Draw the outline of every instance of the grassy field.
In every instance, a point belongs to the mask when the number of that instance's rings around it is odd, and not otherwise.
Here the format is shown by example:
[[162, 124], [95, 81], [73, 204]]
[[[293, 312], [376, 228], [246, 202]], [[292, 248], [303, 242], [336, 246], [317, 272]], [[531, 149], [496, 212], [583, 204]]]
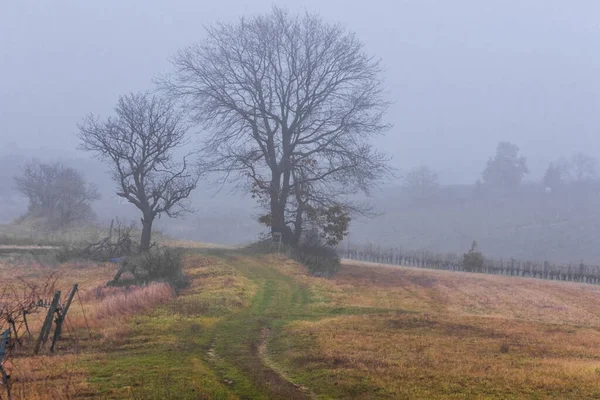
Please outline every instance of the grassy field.
[[[42, 265], [16, 259], [0, 262], [1, 284], [46, 280], [49, 273], [57, 276], [56, 287], [66, 292], [72, 283], [79, 282], [82, 296], [69, 313], [68, 328], [56, 354], [32, 357], [26, 345], [14, 358], [13, 382], [17, 398], [202, 399], [302, 399], [306, 398], [475, 399], [547, 398], [566, 399], [600, 398], [600, 286], [482, 275], [355, 264], [346, 266], [332, 279], [311, 278], [300, 265], [279, 256], [257, 256], [230, 249], [194, 249], [187, 245], [186, 272], [192, 279], [191, 287], [176, 295], [163, 285], [126, 290], [102, 288], [117, 268], [109, 264], [82, 264]], [[33, 332], [40, 322], [32, 317]]]

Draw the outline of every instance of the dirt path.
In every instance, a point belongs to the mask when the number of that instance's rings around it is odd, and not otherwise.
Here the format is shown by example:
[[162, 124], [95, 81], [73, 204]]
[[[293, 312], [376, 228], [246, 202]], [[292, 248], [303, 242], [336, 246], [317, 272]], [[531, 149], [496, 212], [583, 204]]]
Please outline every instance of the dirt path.
[[282, 371], [280, 367], [270, 358], [267, 347], [268, 342], [270, 333], [270, 328], [264, 328], [261, 333], [261, 342], [259, 346], [258, 353], [264, 365], [266, 366], [278, 374], [281, 379], [288, 382], [294, 386], [297, 390], [305, 394], [312, 399], [318, 398], [309, 388], [295, 383], [288, 377], [286, 373]]
[[288, 276], [282, 274], [274, 268], [263, 265], [253, 259], [235, 257], [228, 260], [232, 266], [244, 275], [256, 282], [259, 288], [249, 307], [223, 321], [215, 330], [213, 343], [208, 352], [208, 356], [215, 370], [230, 387], [233, 392], [241, 398], [254, 399], [309, 399], [314, 398], [309, 389], [296, 384], [277, 367], [269, 358], [267, 346], [270, 331], [288, 320], [293, 320], [302, 315], [304, 306], [309, 302], [308, 289]]

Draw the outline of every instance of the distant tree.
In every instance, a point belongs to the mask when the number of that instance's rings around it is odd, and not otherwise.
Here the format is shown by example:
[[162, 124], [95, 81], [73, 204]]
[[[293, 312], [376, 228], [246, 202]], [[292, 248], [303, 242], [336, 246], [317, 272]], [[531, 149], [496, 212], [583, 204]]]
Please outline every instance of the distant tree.
[[387, 156], [375, 150], [369, 142], [371, 138], [387, 130], [389, 126], [382, 120], [388, 104], [384, 97], [384, 88], [378, 61], [365, 52], [362, 42], [339, 25], [329, 25], [312, 13], [297, 17], [275, 7], [271, 13], [240, 20], [237, 24], [219, 24], [208, 29], [206, 41], [179, 52], [174, 58], [175, 73], [161, 82], [163, 88], [171, 96], [183, 102], [193, 120], [212, 133], [206, 139], [203, 154], [205, 170], [218, 173], [225, 179], [240, 182], [264, 206], [266, 213], [261, 219], [274, 233], [282, 233], [284, 242], [296, 247], [307, 224], [338, 220], [336, 231], [344, 232], [344, 221], [349, 214], [364, 212], [365, 208], [347, 199], [359, 192], [366, 192], [389, 172]]
[[564, 182], [564, 175], [565, 173], [563, 168], [559, 164], [555, 163], [551, 163], [545, 172], [543, 179], [543, 184], [545, 188], [549, 188], [553, 191], [557, 190]]
[[60, 229], [77, 224], [91, 222], [95, 217], [90, 203], [100, 198], [97, 189], [94, 185], [86, 183], [81, 173], [60, 163], [45, 163], [34, 161], [25, 166], [21, 175], [14, 177], [16, 188], [29, 202], [26, 217], [41, 218], [49, 229]]
[[570, 157], [569, 164], [570, 175], [573, 181], [581, 183], [586, 182], [590, 182], [598, 179], [598, 164], [597, 159], [587, 154], [579, 152]]
[[580, 152], [574, 154], [568, 159], [562, 158], [550, 164], [546, 172], [543, 183], [548, 187], [554, 189], [562, 184], [575, 183], [588, 183], [596, 181], [599, 177], [598, 172], [598, 161], [593, 156]]
[[413, 168], [409, 171], [404, 179], [404, 188], [414, 197], [420, 199], [426, 199], [432, 197], [439, 189], [439, 178], [437, 173], [426, 166], [421, 166]]
[[186, 137], [188, 128], [183, 121], [183, 117], [170, 101], [144, 93], [138, 93], [121, 96], [115, 109], [116, 116], [102, 121], [90, 114], [79, 127], [80, 148], [91, 152], [110, 165], [113, 180], [117, 183], [117, 195], [125, 199], [137, 207], [142, 213], [142, 230], [140, 244], [141, 251], [146, 251], [150, 249], [152, 225], [155, 217], [163, 213], [170, 217], [177, 217], [183, 212], [189, 210], [185, 201], [197, 185], [198, 175], [188, 163], [186, 155], [178, 162], [175, 158], [174, 152], [188, 143]]
[[463, 266], [466, 272], [482, 272], [484, 265], [484, 258], [482, 253], [478, 249], [478, 245], [476, 241], [473, 241], [471, 248], [468, 253], [463, 254]]
[[519, 155], [519, 147], [509, 142], [500, 142], [497, 147], [496, 155], [488, 160], [487, 165], [482, 175], [484, 183], [492, 187], [505, 190], [513, 190], [519, 186], [525, 174], [529, 172], [525, 157]]

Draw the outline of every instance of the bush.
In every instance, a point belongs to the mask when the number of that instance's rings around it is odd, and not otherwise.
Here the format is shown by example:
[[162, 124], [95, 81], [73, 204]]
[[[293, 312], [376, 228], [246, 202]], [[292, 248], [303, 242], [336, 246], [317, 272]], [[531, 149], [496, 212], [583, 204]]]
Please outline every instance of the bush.
[[302, 246], [294, 252], [295, 259], [299, 262], [306, 266], [313, 276], [317, 276], [330, 277], [339, 271], [341, 264], [337, 251], [331, 247], [323, 245], [319, 246], [311, 245]]
[[[301, 242], [297, 248], [286, 245], [281, 245], [280, 252], [287, 255], [296, 261], [304, 265], [312, 275], [317, 276], [330, 277], [339, 271], [341, 264], [340, 259], [335, 248], [326, 244], [325, 239], [316, 231], [311, 230], [303, 235]], [[251, 254], [269, 254], [277, 251], [278, 245], [271, 242], [270, 236], [261, 238], [261, 239], [247, 246], [244, 250]]]
[[183, 252], [179, 249], [175, 249], [167, 247], [154, 249], [132, 258], [126, 260], [127, 266], [127, 270], [132, 273], [136, 284], [146, 284], [150, 282], [168, 282], [176, 291], [190, 285], [189, 278], [183, 273]]
[[340, 259], [335, 248], [328, 245], [323, 242], [323, 238], [316, 231], [309, 231], [304, 235], [298, 248], [294, 250], [292, 254], [296, 260], [306, 266], [313, 276], [317, 276], [330, 277], [339, 271], [341, 264]]
[[484, 258], [481, 252], [477, 250], [477, 243], [474, 241], [471, 248], [468, 253], [464, 254], [463, 258], [463, 262], [464, 270], [468, 272], [483, 272]]

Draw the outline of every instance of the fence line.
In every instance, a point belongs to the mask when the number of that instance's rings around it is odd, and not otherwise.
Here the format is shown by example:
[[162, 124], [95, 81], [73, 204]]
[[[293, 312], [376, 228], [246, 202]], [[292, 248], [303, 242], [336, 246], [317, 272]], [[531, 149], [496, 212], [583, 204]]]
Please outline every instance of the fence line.
[[465, 267], [462, 255], [447, 253], [437, 253], [426, 251], [408, 251], [401, 248], [389, 249], [383, 249], [379, 246], [370, 245], [350, 246], [339, 250], [340, 257], [357, 261], [423, 268], [454, 271], [483, 273], [497, 275], [528, 277], [541, 279], [576, 282], [595, 284], [600, 284], [600, 266], [595, 265], [577, 264], [555, 264], [544, 261], [527, 261], [512, 259], [505, 260], [499, 259], [485, 258], [482, 267], [474, 270]]

